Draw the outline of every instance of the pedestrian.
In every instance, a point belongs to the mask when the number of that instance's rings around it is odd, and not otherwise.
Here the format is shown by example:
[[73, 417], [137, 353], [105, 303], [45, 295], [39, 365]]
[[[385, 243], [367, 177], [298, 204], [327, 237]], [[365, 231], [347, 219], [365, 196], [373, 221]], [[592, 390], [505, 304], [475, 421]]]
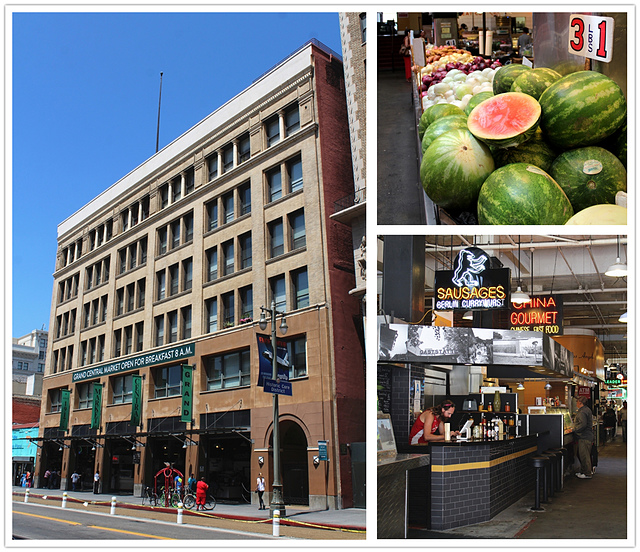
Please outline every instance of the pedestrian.
[[611, 404], [606, 409], [603, 416], [603, 422], [605, 430], [605, 434], [607, 437], [611, 436], [611, 440], [615, 440], [617, 416]]
[[404, 57], [405, 73], [405, 77], [407, 82], [411, 82], [412, 75], [411, 70], [411, 63], [412, 59], [411, 48], [410, 32], [407, 27], [405, 30], [405, 35], [403, 40], [403, 44], [400, 49], [400, 54]]
[[72, 485], [72, 490], [75, 491], [77, 490], [77, 484], [80, 478], [80, 476], [75, 469], [71, 477]]
[[26, 478], [26, 486], [27, 488], [31, 488], [31, 483], [32, 476], [30, 471], [27, 471]]
[[100, 476], [99, 471], [96, 471], [95, 475], [94, 476], [94, 481], [93, 492], [94, 494], [98, 494], [99, 492]]
[[623, 440], [626, 444], [627, 434], [627, 401], [623, 401], [622, 406], [618, 411], [618, 418], [619, 424], [622, 429], [622, 434]]
[[43, 487], [48, 490], [50, 483], [51, 472], [48, 468], [45, 472], [43, 477], [44, 479]]
[[591, 411], [587, 404], [587, 399], [578, 395], [576, 401], [578, 409], [575, 416], [574, 425], [574, 432], [578, 440], [578, 456], [581, 466], [581, 471], [575, 475], [581, 479], [590, 479], [593, 472], [591, 458], [591, 452], [594, 436], [592, 426], [593, 420], [593, 416]]
[[178, 473], [175, 477], [174, 480], [175, 488], [176, 492], [181, 493], [183, 480], [182, 475]]
[[196, 491], [197, 480], [194, 475], [195, 474], [191, 473], [187, 483], [188, 485], [189, 490], [193, 493], [197, 492]]
[[259, 510], [266, 510], [265, 503], [264, 505], [263, 497], [265, 489], [265, 480], [262, 473], [260, 472], [257, 477], [256, 490], [258, 496], [259, 502]]
[[531, 37], [529, 34], [529, 30], [527, 27], [523, 27], [523, 33], [519, 36], [517, 40], [518, 52], [520, 56], [523, 56], [525, 50], [527, 50], [531, 43]]
[[204, 505], [206, 501], [207, 492], [209, 487], [209, 485], [205, 482], [204, 477], [201, 477], [199, 481], [197, 482], [196, 487], [196, 510], [204, 510]]

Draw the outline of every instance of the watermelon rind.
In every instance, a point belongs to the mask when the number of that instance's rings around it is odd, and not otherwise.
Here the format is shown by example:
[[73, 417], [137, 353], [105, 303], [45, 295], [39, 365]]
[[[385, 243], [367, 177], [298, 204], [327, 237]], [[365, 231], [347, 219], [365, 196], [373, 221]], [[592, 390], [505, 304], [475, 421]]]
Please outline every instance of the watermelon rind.
[[466, 115], [462, 109], [454, 104], [444, 103], [439, 103], [431, 106], [424, 111], [420, 119], [418, 127], [420, 140], [422, 140], [424, 133], [431, 123], [440, 118], [450, 115]]
[[467, 129], [467, 117], [459, 115], [449, 115], [433, 122], [427, 129], [422, 140], [422, 152], [423, 154], [432, 142], [439, 136], [445, 132], [456, 129]]
[[547, 172], [548, 172], [557, 154], [547, 143], [544, 139], [541, 129], [538, 128], [533, 137], [522, 144], [514, 148], [492, 148], [491, 150], [497, 168], [514, 163], [525, 163], [536, 166]]
[[505, 65], [497, 69], [494, 75], [492, 86], [495, 95], [507, 92], [509, 92], [514, 80], [523, 72], [532, 70], [531, 68], [525, 65], [519, 64], [508, 64], [510, 65]]
[[567, 151], [557, 157], [553, 163], [549, 173], [565, 192], [571, 203], [575, 213], [591, 206], [601, 204], [615, 204], [616, 192], [627, 190], [627, 175], [623, 164], [614, 154], [603, 148], [595, 146], [591, 146]]
[[542, 109], [541, 127], [551, 145], [564, 149], [569, 149], [596, 144], [619, 129], [626, 119], [626, 101], [622, 90], [618, 84], [610, 78], [595, 71], [579, 71], [563, 77], [548, 87], [539, 98]]
[[480, 92], [472, 96], [469, 100], [464, 110], [467, 115], [480, 103], [486, 99], [490, 98], [490, 97], [494, 96], [493, 92], [487, 91], [483, 91], [485, 92]]
[[577, 213], [564, 224], [569, 225], [627, 225], [627, 208], [618, 205], [604, 204], [600, 204], [589, 207]]
[[602, 147], [613, 153], [623, 164], [626, 169], [627, 161], [627, 123], [626, 122], [613, 134], [597, 144], [597, 146]]
[[546, 89], [552, 84], [561, 78], [560, 74], [553, 70], [548, 68], [537, 68], [530, 71], [523, 72], [514, 80], [510, 90], [513, 92], [519, 92], [527, 94], [533, 97], [537, 100]]
[[562, 189], [549, 174], [537, 167], [523, 163], [515, 163], [496, 169], [486, 180], [480, 191], [477, 204], [479, 223], [487, 225], [564, 225], [574, 213], [571, 203]]
[[424, 189], [433, 202], [445, 208], [452, 209], [463, 209], [473, 206], [477, 200], [478, 194], [486, 178], [494, 171], [495, 165], [488, 147], [477, 139], [466, 129], [455, 129], [438, 136], [427, 149], [423, 157], [420, 170], [421, 181]]
[[476, 106], [468, 116], [468, 127], [475, 137], [489, 145], [500, 148], [516, 147], [533, 137], [538, 127], [541, 115], [541, 107], [536, 99], [526, 94], [515, 92], [506, 92], [487, 99]]

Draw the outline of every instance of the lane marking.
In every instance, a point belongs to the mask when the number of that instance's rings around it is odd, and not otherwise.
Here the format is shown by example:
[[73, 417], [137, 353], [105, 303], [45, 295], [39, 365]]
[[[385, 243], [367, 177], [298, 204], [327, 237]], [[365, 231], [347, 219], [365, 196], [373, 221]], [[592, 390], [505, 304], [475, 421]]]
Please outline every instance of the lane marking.
[[122, 533], [144, 537], [165, 540], [177, 540], [173, 538], [154, 535], [141, 533], [130, 531], [99, 526], [91, 525], [87, 525], [88, 528], [92, 528]]
[[71, 521], [58, 518], [51, 517], [40, 515], [30, 513], [22, 512], [16, 510], [15, 509], [13, 513], [34, 517], [50, 520], [56, 521], [69, 524], [72, 525], [82, 525], [82, 523], [76, 522]]

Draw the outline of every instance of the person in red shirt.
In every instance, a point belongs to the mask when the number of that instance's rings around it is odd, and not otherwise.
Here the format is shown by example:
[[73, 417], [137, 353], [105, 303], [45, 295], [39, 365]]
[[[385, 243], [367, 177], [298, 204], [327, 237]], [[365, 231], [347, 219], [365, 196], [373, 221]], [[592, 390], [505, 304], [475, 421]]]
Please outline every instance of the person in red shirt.
[[[451, 417], [455, 411], [455, 404], [450, 400], [446, 400], [439, 405], [424, 411], [418, 417], [414, 423], [410, 433], [409, 440], [409, 445], [422, 444], [432, 441], [442, 441], [445, 437], [444, 423], [450, 421]], [[457, 431], [452, 431], [450, 436], [455, 436], [460, 433]]]
[[209, 486], [204, 480], [204, 477], [200, 477], [202, 478], [197, 482], [196, 487], [196, 500], [197, 510], [204, 510], [204, 506], [206, 499], [207, 493]]

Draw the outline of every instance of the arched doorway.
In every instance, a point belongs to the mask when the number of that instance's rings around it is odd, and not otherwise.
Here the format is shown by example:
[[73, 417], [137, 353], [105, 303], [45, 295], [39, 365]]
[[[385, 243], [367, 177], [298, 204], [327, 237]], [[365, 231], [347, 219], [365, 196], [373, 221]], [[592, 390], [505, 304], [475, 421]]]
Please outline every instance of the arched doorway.
[[307, 451], [307, 438], [301, 427], [293, 421], [282, 421], [280, 426], [281, 454], [281, 465], [283, 492], [283, 499], [286, 504], [309, 505], [309, 481]]

